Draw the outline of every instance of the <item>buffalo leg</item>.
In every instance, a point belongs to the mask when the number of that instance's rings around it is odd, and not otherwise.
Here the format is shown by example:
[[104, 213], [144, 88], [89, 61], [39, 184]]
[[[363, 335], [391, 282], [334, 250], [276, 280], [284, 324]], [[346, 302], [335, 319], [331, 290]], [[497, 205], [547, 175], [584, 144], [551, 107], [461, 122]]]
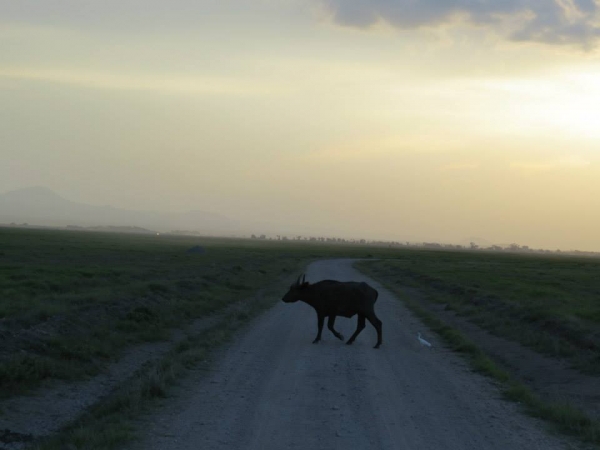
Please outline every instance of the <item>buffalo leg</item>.
[[318, 315], [318, 332], [316, 337], [313, 342], [314, 343], [316, 343], [320, 341], [321, 339], [322, 329], [324, 324], [324, 320], [325, 316], [323, 315]]
[[333, 333], [335, 337], [341, 340], [345, 339], [344, 338], [341, 334], [334, 329], [334, 327], [336, 316], [334, 315], [330, 315], [328, 321], [328, 329]]
[[348, 345], [351, 345], [354, 341], [358, 335], [365, 327], [365, 316], [361, 314], [358, 315], [357, 323], [357, 327], [355, 332], [354, 333], [347, 342]]
[[367, 318], [372, 325], [373, 325], [377, 332], [377, 342], [374, 348], [379, 348], [382, 342], [382, 323], [377, 317], [374, 313], [367, 315]]

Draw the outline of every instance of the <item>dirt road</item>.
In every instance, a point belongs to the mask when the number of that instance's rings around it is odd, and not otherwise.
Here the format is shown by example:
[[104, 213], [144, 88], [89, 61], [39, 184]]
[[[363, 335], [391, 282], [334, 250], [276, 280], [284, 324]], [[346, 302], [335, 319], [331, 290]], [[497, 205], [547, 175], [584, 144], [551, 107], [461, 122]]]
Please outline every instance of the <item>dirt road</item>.
[[[458, 356], [446, 350], [389, 292], [351, 267], [351, 260], [332, 260], [313, 263], [307, 270], [307, 280], [313, 282], [322, 279], [365, 280], [380, 291], [375, 311], [383, 322], [383, 344], [380, 350], [372, 349], [377, 337], [369, 323], [353, 346], [344, 345], [325, 328], [322, 343], [310, 344], [316, 333], [316, 315], [307, 304], [279, 304], [259, 318], [219, 358], [209, 376], [186, 382], [175, 397], [167, 401], [165, 406], [139, 424], [144, 434], [143, 439], [131, 448], [171, 450], [199, 449], [439, 449], [558, 449], [575, 448], [547, 432], [543, 424], [519, 413], [516, 405], [501, 400], [499, 392], [488, 379], [472, 373]], [[356, 319], [338, 318], [336, 327], [347, 339], [355, 329]], [[419, 330], [435, 345], [431, 349], [420, 345], [416, 337]]]

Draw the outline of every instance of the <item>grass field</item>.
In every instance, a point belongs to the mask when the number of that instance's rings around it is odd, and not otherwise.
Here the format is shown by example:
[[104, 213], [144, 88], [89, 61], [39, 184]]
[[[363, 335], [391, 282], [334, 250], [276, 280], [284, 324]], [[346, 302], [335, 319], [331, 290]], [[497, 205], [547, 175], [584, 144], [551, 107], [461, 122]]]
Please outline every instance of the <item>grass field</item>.
[[[31, 389], [50, 379], [78, 380], [101, 372], [131, 346], [144, 342], [168, 340], [173, 331], [239, 302], [249, 302], [244, 314], [225, 313], [216, 326], [181, 342], [163, 358], [129, 380], [111, 396], [94, 407], [82, 418], [42, 448], [64, 448], [67, 443], [80, 442], [75, 448], [112, 448], [130, 437], [126, 424], [156, 398], [190, 366], [202, 361], [214, 346], [228, 339], [248, 319], [270, 305], [263, 302], [256, 304], [249, 301], [260, 291], [282, 285], [282, 280], [293, 278], [310, 261], [323, 258], [382, 258], [358, 263], [359, 268], [392, 288], [414, 289], [426, 301], [450, 309], [495, 334], [514, 340], [548, 355], [569, 360], [573, 366], [586, 373], [600, 375], [600, 259], [473, 252], [445, 252], [352, 245], [123, 234], [0, 228], [0, 397], [9, 397]], [[444, 336], [451, 347], [473, 355], [475, 368], [500, 380], [509, 378], [481, 350], [423, 310], [421, 319]], [[564, 421], [564, 411], [535, 400], [537, 414], [555, 422]], [[591, 421], [585, 430], [587, 441], [598, 442], [597, 424]], [[571, 432], [581, 421], [578, 415], [570, 413], [567, 427]], [[523, 390], [516, 400], [535, 399], [523, 386], [510, 389]], [[189, 248], [200, 245], [204, 253], [188, 253]]]
[[[297, 273], [312, 259], [338, 256], [365, 257], [374, 250], [359, 246], [323, 245], [289, 242], [124, 234], [0, 228], [0, 336], [4, 339], [0, 354], [0, 396], [12, 395], [37, 385], [45, 379], [76, 379], [97, 373], [109, 362], [118, 359], [122, 350], [135, 343], [167, 339], [170, 331], [253, 295], [261, 289], [284, 277]], [[190, 248], [199, 245], [204, 249], [204, 253], [187, 253]], [[378, 255], [390, 255], [390, 250], [380, 249]]]
[[392, 260], [373, 261], [362, 265], [372, 275], [393, 285], [407, 286], [419, 289], [430, 301], [446, 305], [446, 309], [451, 309], [492, 333], [512, 339], [545, 354], [568, 359], [573, 366], [586, 373], [600, 375], [600, 275], [600, 259], [558, 256], [486, 253], [482, 252], [446, 252], [422, 251], [400, 253]]

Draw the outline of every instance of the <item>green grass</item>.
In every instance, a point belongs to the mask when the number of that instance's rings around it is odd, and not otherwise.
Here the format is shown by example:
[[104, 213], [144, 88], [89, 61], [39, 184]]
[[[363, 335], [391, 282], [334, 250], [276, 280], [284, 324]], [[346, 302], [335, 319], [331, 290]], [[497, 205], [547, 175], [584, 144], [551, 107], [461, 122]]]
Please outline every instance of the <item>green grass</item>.
[[[167, 339], [170, 330], [220, 309], [254, 292], [298, 267], [306, 259], [305, 255], [284, 256], [274, 249], [269, 251], [229, 241], [50, 231], [12, 230], [0, 230], [0, 318], [12, 335], [27, 334], [27, 338], [14, 340], [14, 346], [0, 350], [0, 395], [10, 395], [32, 387], [49, 378], [74, 379], [97, 373], [107, 363], [118, 358], [120, 351], [134, 343]], [[201, 255], [185, 253], [187, 249], [196, 244], [204, 245], [206, 252]]]
[[563, 433], [576, 436], [580, 438], [585, 442], [600, 444], [600, 421], [592, 419], [576, 408], [571, 405], [564, 403], [547, 402], [540, 399], [524, 385], [511, 381], [507, 385], [503, 392], [504, 396], [508, 399], [522, 404], [526, 409], [529, 415], [551, 422]]
[[[459, 331], [447, 325], [433, 313], [421, 306], [419, 302], [406, 296], [401, 289], [404, 282], [425, 290], [444, 290], [453, 292], [458, 296], [462, 295], [461, 287], [456, 281], [467, 279], [481, 289], [486, 285], [485, 281], [468, 278], [464, 275], [446, 279], [446, 285], [435, 278], [436, 273], [420, 276], [414, 273], [406, 276], [399, 267], [406, 267], [406, 261], [379, 261], [359, 262], [355, 265], [362, 271], [379, 280], [397, 295], [408, 308], [414, 313], [433, 331], [438, 334], [451, 349], [465, 356], [474, 370], [495, 380], [501, 384], [504, 396], [508, 399], [523, 405], [529, 415], [543, 419], [554, 425], [562, 433], [576, 437], [587, 443], [600, 444], [600, 421], [592, 419], [578, 409], [569, 404], [551, 402], [541, 399], [526, 386], [514, 380], [508, 372], [502, 369], [475, 344], [468, 339]], [[432, 255], [427, 252], [414, 252], [411, 265], [429, 262]], [[468, 260], [472, 255], [456, 254], [450, 256], [449, 261]], [[447, 303], [456, 309], [461, 301]], [[430, 292], [430, 299], [435, 301], [440, 299]], [[536, 336], [540, 332], [536, 329], [528, 331]], [[509, 259], [513, 264], [520, 262], [518, 258]], [[493, 258], [497, 255], [484, 255], [483, 258]], [[443, 271], [448, 275], [452, 270], [447, 269]], [[528, 298], [524, 298], [523, 303], [528, 304]], [[447, 294], [443, 299], [448, 302]], [[499, 314], [496, 310], [490, 314]], [[432, 279], [435, 287], [431, 288]], [[486, 311], [478, 311], [480, 315]], [[580, 264], [576, 259], [574, 264]], [[476, 260], [481, 256], [475, 255]], [[527, 327], [521, 324], [516, 326]], [[491, 278], [492, 274], [486, 274]], [[514, 336], [513, 332], [508, 335]]]
[[567, 358], [573, 366], [586, 373], [600, 375], [600, 276], [600, 259], [559, 256], [501, 254], [477, 252], [445, 252], [424, 251], [400, 254], [395, 259], [376, 261], [369, 265], [371, 275], [405, 286], [417, 288], [431, 301], [442, 304], [490, 332], [511, 339], [550, 356]]
[[174, 388], [189, 373], [189, 369], [209, 369], [214, 352], [223, 344], [231, 340], [237, 330], [249, 320], [278, 300], [275, 289], [272, 293], [260, 299], [245, 303], [242, 310], [229, 312], [214, 326], [196, 335], [189, 335], [159, 361], [147, 365], [123, 384], [113, 394], [96, 404], [75, 422], [57, 434], [35, 445], [36, 450], [55, 450], [69, 448], [91, 450], [108, 450], [121, 447], [136, 437], [135, 421], [151, 408], [159, 404], [160, 400], [168, 397]]
[[[10, 337], [0, 349], [0, 398], [17, 394], [34, 388], [47, 379], [80, 379], [100, 372], [126, 348], [137, 343], [167, 339], [172, 330], [220, 310], [235, 302], [248, 297], [277, 280], [298, 272], [311, 260], [326, 257], [365, 257], [368, 253], [383, 256], [393, 254], [393, 249], [375, 249], [354, 245], [332, 245], [253, 240], [79, 232], [73, 231], [0, 228], [0, 332]], [[187, 253], [196, 244], [206, 249], [202, 254]]]

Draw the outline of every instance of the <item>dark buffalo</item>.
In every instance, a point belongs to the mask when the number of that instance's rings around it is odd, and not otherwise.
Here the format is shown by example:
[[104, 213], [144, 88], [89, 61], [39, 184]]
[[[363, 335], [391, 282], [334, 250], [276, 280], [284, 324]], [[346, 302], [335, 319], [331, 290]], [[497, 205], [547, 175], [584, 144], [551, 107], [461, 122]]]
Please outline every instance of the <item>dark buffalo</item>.
[[318, 333], [313, 343], [320, 342], [325, 317], [328, 317], [328, 328], [338, 339], [343, 340], [343, 336], [334, 329], [335, 317], [340, 316], [349, 318], [358, 315], [357, 328], [346, 344], [352, 344], [358, 335], [365, 327], [365, 319], [369, 320], [377, 332], [377, 342], [374, 348], [379, 348], [382, 342], [382, 323], [375, 314], [374, 306], [379, 293], [365, 282], [343, 282], [331, 280], [326, 280], [311, 284], [305, 281], [305, 276], [301, 275], [283, 298], [283, 302], [290, 303], [301, 300], [313, 307], [317, 313], [318, 323]]

